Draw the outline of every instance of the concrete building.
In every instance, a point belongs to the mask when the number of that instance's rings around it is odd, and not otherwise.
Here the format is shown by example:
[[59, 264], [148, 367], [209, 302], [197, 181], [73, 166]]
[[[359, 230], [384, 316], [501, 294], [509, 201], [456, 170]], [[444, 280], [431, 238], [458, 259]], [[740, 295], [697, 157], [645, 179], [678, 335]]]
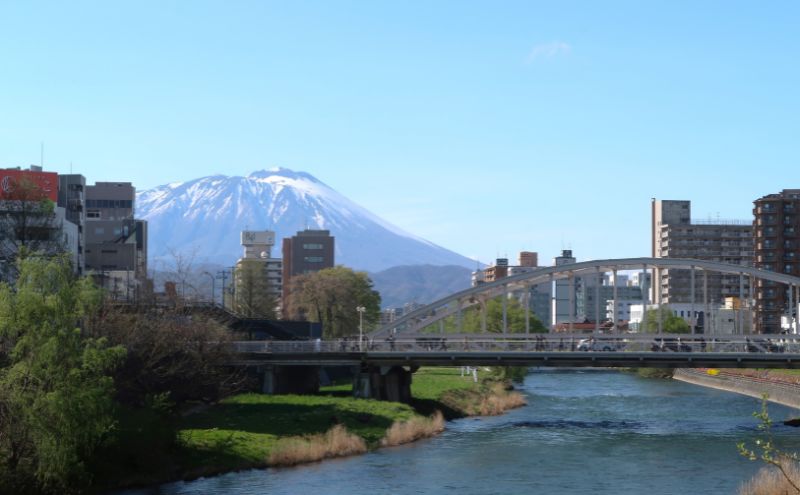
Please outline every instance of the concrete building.
[[538, 267], [538, 253], [536, 252], [523, 251], [519, 253], [518, 264], [521, 267]]
[[[754, 201], [754, 219], [755, 267], [796, 276], [800, 276], [800, 189], [785, 189], [779, 193], [767, 195]], [[792, 329], [797, 316], [797, 304], [800, 294], [790, 292], [787, 287], [772, 282], [760, 280], [756, 282], [755, 299], [756, 332], [761, 333], [778, 333], [784, 329]]]
[[[574, 279], [571, 285], [569, 278], [556, 280], [553, 282], [552, 295], [551, 318], [550, 323], [552, 327], [556, 327], [558, 324], [568, 322], [575, 319], [575, 304]], [[563, 250], [561, 256], [554, 258], [553, 265], [558, 266], [575, 263], [576, 259], [572, 254], [572, 250]]]
[[[748, 266], [753, 266], [753, 250], [752, 225], [749, 221], [723, 220], [695, 221], [691, 219], [691, 201], [663, 200], [653, 199], [651, 204], [652, 218], [652, 258], [687, 258]], [[702, 305], [704, 286], [707, 286], [707, 298], [710, 305], [720, 306], [726, 297], [741, 297], [749, 293], [750, 283], [749, 277], [734, 275], [695, 271], [695, 287], [694, 300]], [[654, 269], [653, 298], [654, 302], [671, 305], [691, 302], [691, 274], [690, 270]]]
[[485, 283], [490, 283], [508, 276], [509, 263], [507, 258], [497, 258], [495, 264], [484, 269], [483, 279]]
[[85, 198], [86, 182], [84, 176], [78, 174], [58, 175], [58, 189], [57, 206], [64, 208], [65, 215], [65, 219], [73, 225], [74, 229], [70, 227], [74, 232], [76, 238], [75, 247], [73, 252], [73, 261], [77, 275], [83, 275], [85, 270]]
[[[669, 304], [669, 309], [672, 314], [681, 318], [691, 327], [694, 322], [696, 333], [739, 335], [747, 335], [752, 333], [752, 327], [753, 315], [751, 309], [739, 304], [738, 298], [726, 298], [723, 304], [709, 305], [709, 313], [706, 315], [704, 310], [700, 306], [696, 306], [692, 309], [691, 304], [679, 303]], [[642, 331], [642, 323], [644, 316], [643, 304], [631, 304], [630, 309], [630, 315], [629, 326], [631, 330]], [[650, 310], [657, 310], [659, 305], [651, 304], [646, 307]]]
[[618, 325], [625, 322], [630, 322], [631, 318], [631, 307], [637, 305], [641, 306], [642, 302], [641, 294], [638, 298], [630, 299], [624, 299], [618, 298], [615, 303], [613, 298], [606, 301], [605, 309], [606, 313], [606, 320], [613, 321]]
[[[133, 302], [140, 297], [147, 284], [148, 248], [147, 221], [134, 219], [135, 188], [128, 182], [99, 182], [85, 187], [84, 255], [86, 271], [91, 273], [100, 286], [105, 287], [115, 299]], [[81, 180], [73, 178], [66, 183], [79, 184]]]
[[282, 307], [287, 308], [286, 302], [289, 294], [291, 280], [293, 276], [314, 272], [335, 266], [335, 239], [328, 230], [307, 230], [297, 232], [295, 236], [284, 238], [282, 245], [283, 266], [282, 281]]
[[[576, 307], [577, 321], [595, 322], [598, 318], [602, 321], [608, 320], [616, 323], [629, 320], [629, 307], [618, 304], [622, 301], [633, 301], [637, 304], [641, 304], [643, 299], [642, 287], [634, 285], [620, 285], [615, 288], [613, 284], [603, 284], [597, 287], [593, 278], [581, 278], [576, 290]], [[618, 302], [617, 312], [622, 311], [623, 316], [614, 318], [613, 313], [609, 316], [608, 305], [613, 304], [615, 293]], [[595, 311], [600, 310], [599, 317]], [[595, 297], [599, 298], [595, 304]]]

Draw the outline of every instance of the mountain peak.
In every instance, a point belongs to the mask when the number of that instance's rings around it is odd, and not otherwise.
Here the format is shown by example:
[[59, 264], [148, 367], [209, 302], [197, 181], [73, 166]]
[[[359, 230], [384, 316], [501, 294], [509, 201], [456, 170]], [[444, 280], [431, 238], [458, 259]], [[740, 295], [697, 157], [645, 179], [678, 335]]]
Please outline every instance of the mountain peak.
[[198, 262], [209, 262], [229, 265], [237, 259], [241, 250], [239, 245], [240, 231], [247, 229], [276, 231], [275, 256], [280, 257], [281, 239], [307, 228], [328, 229], [336, 239], [335, 252], [336, 262], [359, 269], [377, 271], [396, 265], [421, 264], [473, 266], [473, 261], [410, 234], [378, 217], [340, 194], [308, 173], [280, 167], [251, 172], [247, 177], [216, 175], [157, 187], [137, 193], [136, 204], [138, 217], [149, 221], [150, 254], [152, 259], [168, 259], [173, 252], [191, 252]]
[[322, 183], [309, 173], [301, 171], [295, 171], [291, 169], [282, 167], [272, 167], [272, 168], [254, 171], [247, 176], [247, 179], [263, 180], [278, 177], [297, 180], [304, 179], [316, 183]]

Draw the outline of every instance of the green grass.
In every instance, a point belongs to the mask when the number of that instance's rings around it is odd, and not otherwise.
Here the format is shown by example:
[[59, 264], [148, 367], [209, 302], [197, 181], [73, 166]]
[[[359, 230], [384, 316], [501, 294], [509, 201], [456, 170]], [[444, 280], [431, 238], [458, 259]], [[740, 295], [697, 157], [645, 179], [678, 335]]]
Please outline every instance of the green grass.
[[440, 400], [445, 392], [461, 389], [477, 389], [479, 384], [474, 383], [472, 376], [461, 376], [460, 368], [440, 368], [420, 368], [413, 376], [411, 388], [413, 398], [423, 400]]
[[376, 445], [394, 421], [408, 420], [416, 414], [411, 407], [403, 404], [345, 397], [242, 394], [227, 399], [205, 411], [188, 416], [180, 422], [178, 436], [185, 453], [184, 463], [190, 470], [211, 466], [220, 471], [263, 465], [279, 437], [323, 433], [336, 424], [342, 423], [351, 433], [361, 436], [371, 446]]
[[[243, 394], [230, 397], [214, 405], [185, 416], [163, 421], [140, 412], [121, 422], [120, 431], [127, 439], [119, 445], [141, 444], [132, 452], [108, 452], [108, 462], [120, 466], [99, 466], [104, 472], [108, 467], [109, 476], [103, 476], [103, 486], [113, 488], [141, 484], [152, 484], [178, 478], [188, 479], [248, 468], [263, 467], [279, 439], [288, 437], [324, 433], [337, 424], [343, 424], [349, 432], [362, 437], [370, 448], [375, 448], [394, 422], [408, 420], [420, 414], [429, 415], [438, 409], [448, 418], [465, 416], [458, 404], [451, 408], [451, 395], [469, 395], [463, 402], [478, 400], [486, 387], [481, 383], [474, 384], [471, 377], [460, 377], [460, 368], [424, 368], [415, 373], [412, 380], [412, 394], [415, 398], [412, 405], [373, 400], [352, 398], [350, 379], [322, 389], [316, 396]], [[169, 441], [177, 436], [177, 446]]]

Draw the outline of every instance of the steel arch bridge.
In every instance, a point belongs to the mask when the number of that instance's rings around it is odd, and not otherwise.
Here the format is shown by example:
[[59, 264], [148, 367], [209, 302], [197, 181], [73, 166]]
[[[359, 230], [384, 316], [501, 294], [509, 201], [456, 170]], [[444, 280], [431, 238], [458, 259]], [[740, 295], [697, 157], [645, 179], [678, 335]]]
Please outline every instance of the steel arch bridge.
[[[486, 333], [486, 302], [491, 299], [521, 290], [529, 297], [531, 286], [566, 279], [570, 282], [569, 294], [574, 294], [574, 281], [576, 277], [622, 271], [646, 271], [654, 269], [683, 269], [690, 270], [692, 315], [696, 304], [698, 308], [708, 308], [707, 289], [707, 273], [715, 273], [739, 276], [739, 289], [740, 301], [745, 299], [744, 277], [778, 283], [789, 287], [790, 309], [800, 301], [800, 277], [739, 265], [693, 259], [663, 258], [643, 258], [610, 259], [581, 262], [548, 267], [541, 267], [461, 291], [440, 299], [380, 327], [368, 335], [374, 339], [398, 334], [412, 335], [437, 323], [443, 324], [445, 319], [455, 315], [457, 328], [460, 334], [462, 310], [475, 306], [480, 306], [482, 333]], [[503, 297], [503, 333], [507, 333], [507, 297]], [[528, 331], [530, 304], [525, 304], [526, 318], [526, 334]], [[696, 288], [703, 288], [703, 299], [695, 301]], [[574, 301], [570, 305], [571, 316], [570, 321], [574, 321]], [[650, 303], [645, 286], [643, 304]], [[600, 322], [595, 321], [595, 331], [599, 330]], [[750, 298], [755, 287], [750, 283]], [[615, 283], [613, 300], [617, 300]], [[599, 304], [599, 298], [595, 296], [595, 304]], [[696, 330], [692, 323], [692, 334]], [[594, 291], [600, 290], [597, 284]], [[740, 329], [742, 315], [740, 311]], [[698, 272], [703, 276], [697, 277]]]

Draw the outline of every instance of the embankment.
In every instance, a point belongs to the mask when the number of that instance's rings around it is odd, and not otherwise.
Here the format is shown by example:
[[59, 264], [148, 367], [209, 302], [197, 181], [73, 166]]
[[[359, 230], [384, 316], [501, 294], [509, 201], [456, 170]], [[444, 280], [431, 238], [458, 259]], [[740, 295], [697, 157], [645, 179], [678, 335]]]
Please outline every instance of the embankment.
[[377, 448], [398, 445], [437, 435], [444, 429], [444, 420], [471, 415], [499, 414], [508, 409], [525, 405], [521, 395], [508, 389], [507, 383], [492, 376], [475, 384], [470, 376], [461, 376], [459, 368], [420, 369], [414, 376], [411, 392], [415, 398], [411, 405], [391, 402], [353, 398], [349, 387], [335, 385], [317, 395], [278, 395], [242, 394], [227, 398], [210, 407], [204, 407], [178, 419], [173, 433], [176, 439], [173, 445], [161, 446], [156, 453], [165, 461], [145, 469], [126, 463], [114, 463], [114, 476], [102, 476], [97, 480], [99, 490], [156, 484], [181, 479], [190, 479], [246, 469], [274, 466], [286, 466], [363, 453]]
[[694, 384], [741, 394], [757, 398], [767, 395], [769, 401], [791, 407], [800, 409], [800, 384], [795, 383], [791, 380], [783, 380], [778, 376], [762, 373], [752, 370], [752, 373], [733, 371], [699, 368], [697, 369], [676, 369], [673, 376], [674, 379]]

